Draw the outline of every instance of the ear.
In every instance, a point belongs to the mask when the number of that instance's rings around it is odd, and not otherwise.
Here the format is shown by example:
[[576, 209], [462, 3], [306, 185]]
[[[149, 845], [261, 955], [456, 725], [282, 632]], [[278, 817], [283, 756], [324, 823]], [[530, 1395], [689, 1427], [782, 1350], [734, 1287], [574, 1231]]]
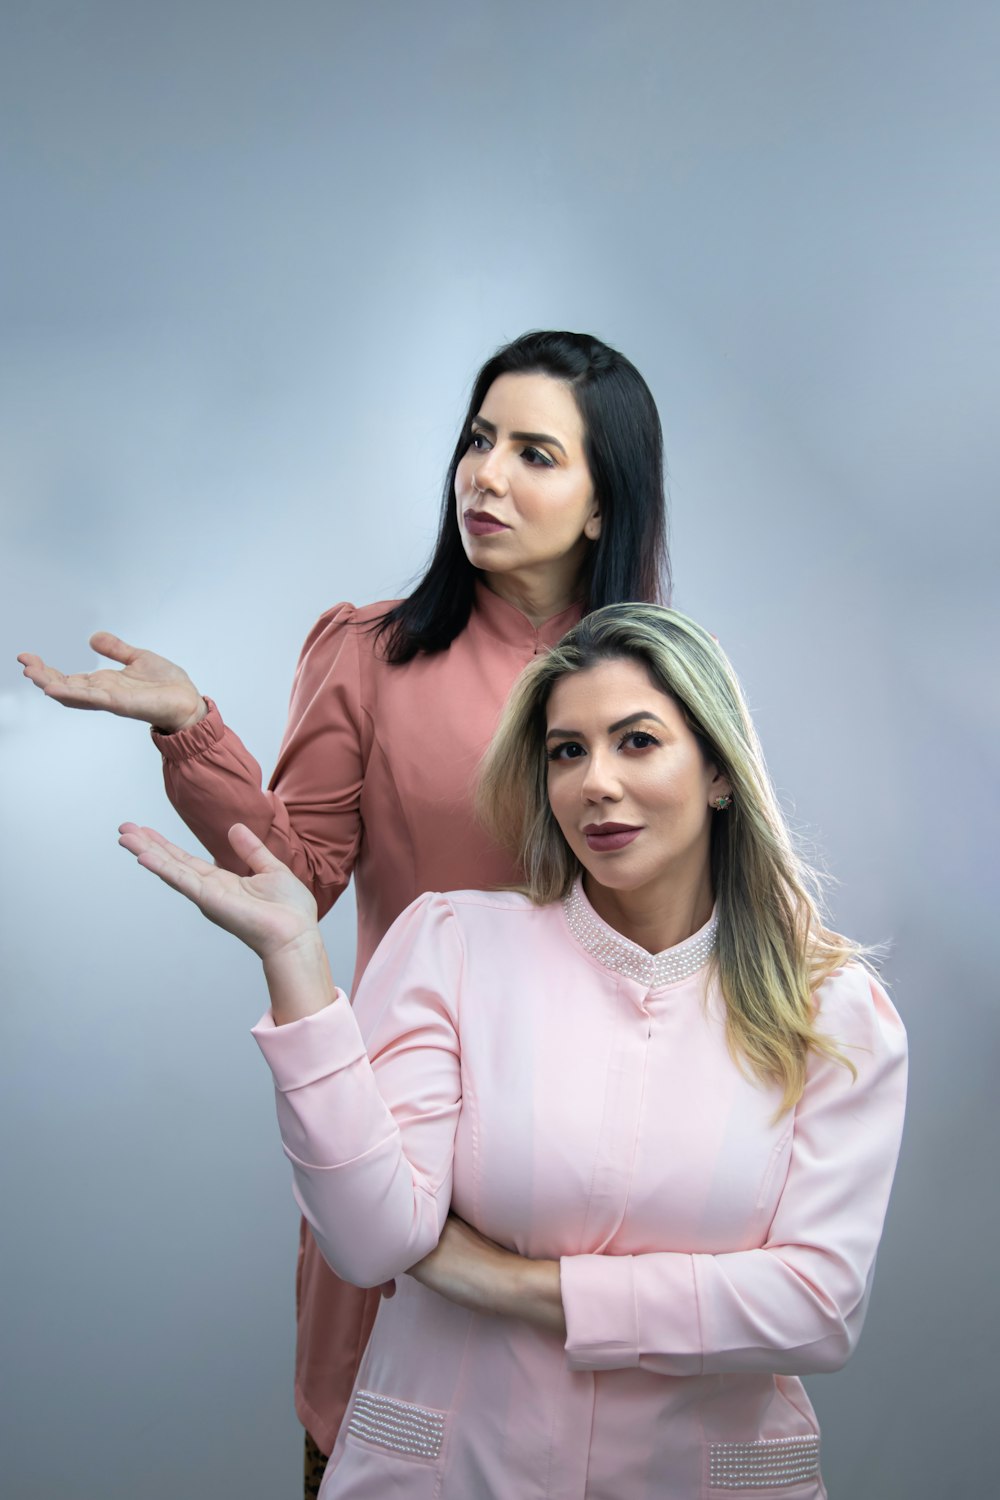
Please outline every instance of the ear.
[[712, 764], [709, 768], [711, 774], [708, 785], [708, 806], [714, 811], [720, 798], [732, 798], [732, 788], [729, 779]]
[[584, 525], [584, 534], [590, 541], [596, 541], [600, 535], [601, 531], [602, 521], [599, 504], [595, 498], [593, 510]]

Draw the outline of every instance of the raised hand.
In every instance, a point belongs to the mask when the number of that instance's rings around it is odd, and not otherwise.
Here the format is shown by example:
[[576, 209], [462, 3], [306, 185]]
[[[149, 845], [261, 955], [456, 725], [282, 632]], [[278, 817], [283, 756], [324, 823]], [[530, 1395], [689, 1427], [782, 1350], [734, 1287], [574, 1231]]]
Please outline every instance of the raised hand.
[[254, 873], [241, 877], [179, 849], [153, 830], [125, 822], [119, 829], [121, 845], [136, 856], [140, 864], [195, 903], [209, 920], [241, 939], [262, 958], [276, 1025], [310, 1016], [334, 1002], [337, 995], [317, 925], [317, 908], [311, 893], [264, 845], [245, 825], [235, 824], [229, 831], [229, 840], [236, 854]]
[[232, 848], [253, 872], [250, 876], [238, 876], [177, 847], [154, 830], [125, 822], [119, 830], [121, 846], [138, 857], [138, 863], [193, 902], [212, 922], [241, 939], [265, 961], [317, 929], [317, 907], [310, 892], [245, 825], [235, 824], [228, 833]]
[[183, 668], [154, 653], [132, 646], [107, 632], [99, 632], [90, 637], [90, 646], [100, 654], [124, 665], [121, 670], [110, 669], [67, 675], [46, 664], [36, 654], [24, 653], [18, 657], [26, 676], [48, 696], [68, 707], [104, 711], [145, 722], [167, 732], [189, 727], [204, 717], [208, 706]]

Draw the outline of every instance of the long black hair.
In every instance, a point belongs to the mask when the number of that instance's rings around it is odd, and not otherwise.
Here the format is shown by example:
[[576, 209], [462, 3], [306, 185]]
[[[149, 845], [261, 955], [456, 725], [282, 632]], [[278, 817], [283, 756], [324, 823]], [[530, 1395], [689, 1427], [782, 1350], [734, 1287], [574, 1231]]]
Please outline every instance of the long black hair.
[[569, 384], [583, 419], [585, 456], [602, 516], [600, 537], [592, 544], [582, 587], [585, 612], [622, 601], [669, 602], [670, 582], [661, 426], [654, 400], [642, 376], [624, 356], [593, 336], [563, 331], [529, 332], [498, 350], [480, 369], [445, 480], [437, 541], [429, 565], [411, 594], [375, 622], [387, 661], [401, 665], [419, 654], [445, 650], [466, 625], [472, 608], [477, 572], [464, 551], [455, 513], [454, 488], [457, 468], [471, 441], [471, 426], [493, 381], [505, 374], [545, 374]]

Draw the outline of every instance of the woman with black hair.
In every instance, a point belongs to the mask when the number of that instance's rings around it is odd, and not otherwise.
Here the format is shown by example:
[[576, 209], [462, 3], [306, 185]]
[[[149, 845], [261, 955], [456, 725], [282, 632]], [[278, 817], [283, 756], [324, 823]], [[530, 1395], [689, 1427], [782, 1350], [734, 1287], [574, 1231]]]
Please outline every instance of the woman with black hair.
[[[631, 362], [593, 336], [535, 331], [502, 348], [480, 370], [447, 474], [437, 544], [426, 573], [406, 600], [363, 607], [341, 604], [322, 616], [306, 641], [293, 685], [288, 725], [270, 788], [264, 791], [259, 765], [179, 666], [101, 632], [90, 644], [124, 669], [65, 676], [30, 654], [20, 657], [29, 679], [66, 706], [99, 709], [148, 722], [163, 756], [167, 791], [173, 806], [222, 867], [244, 872], [226, 837], [232, 824], [243, 823], [312, 890], [322, 916], [354, 877], [358, 912], [357, 982], [390, 924], [421, 893], [513, 883], [521, 872], [474, 821], [472, 798], [476, 769], [513, 683], [527, 662], [553, 645], [582, 615], [611, 602], [664, 600], [669, 584], [660, 423], [650, 391]], [[307, 1462], [317, 1479], [335, 1440], [379, 1298], [338, 1281], [303, 1227], [298, 1275], [297, 1410], [307, 1432]]]

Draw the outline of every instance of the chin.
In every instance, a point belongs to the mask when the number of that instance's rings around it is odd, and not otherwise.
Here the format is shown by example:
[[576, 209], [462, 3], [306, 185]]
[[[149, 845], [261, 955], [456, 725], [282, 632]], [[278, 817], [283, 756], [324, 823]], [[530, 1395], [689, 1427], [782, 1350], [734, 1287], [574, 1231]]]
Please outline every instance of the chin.
[[497, 546], [497, 542], [506, 534], [500, 532], [492, 537], [474, 537], [462, 530], [463, 547], [470, 564], [484, 572], [505, 572], [511, 565], [510, 561], [503, 558], [503, 547]]
[[599, 885], [610, 890], [630, 890], [640, 887], [649, 878], [645, 873], [638, 874], [620, 864], [616, 865], [611, 857], [598, 863], [593, 863], [580, 859], [583, 871]]

